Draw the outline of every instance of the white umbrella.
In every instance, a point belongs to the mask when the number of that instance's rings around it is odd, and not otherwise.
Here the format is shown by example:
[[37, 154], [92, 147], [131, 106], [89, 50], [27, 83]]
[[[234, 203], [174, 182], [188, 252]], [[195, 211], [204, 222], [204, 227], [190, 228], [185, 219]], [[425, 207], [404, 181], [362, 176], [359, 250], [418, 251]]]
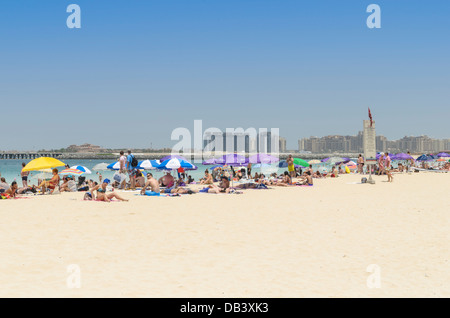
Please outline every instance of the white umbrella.
[[137, 168], [147, 170], [155, 169], [162, 163], [158, 160], [145, 160], [140, 162]]
[[93, 168], [93, 170], [98, 171], [107, 171], [108, 169], [108, 164], [106, 163], [100, 163], [96, 165]]

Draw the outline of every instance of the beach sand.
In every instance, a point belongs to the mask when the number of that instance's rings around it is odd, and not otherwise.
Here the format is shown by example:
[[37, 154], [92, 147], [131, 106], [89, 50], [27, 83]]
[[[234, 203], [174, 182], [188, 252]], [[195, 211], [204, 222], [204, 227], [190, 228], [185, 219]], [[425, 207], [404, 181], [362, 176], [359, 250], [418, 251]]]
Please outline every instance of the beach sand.
[[[450, 174], [422, 173], [395, 175], [394, 183], [384, 182], [388, 177], [375, 177], [376, 185], [358, 184], [362, 176], [347, 175], [334, 179], [316, 180], [313, 187], [278, 188], [269, 190], [247, 190], [241, 195], [198, 194], [172, 198], [135, 196], [131, 193], [123, 193], [131, 202], [84, 202], [82, 193], [32, 197], [28, 199], [0, 201], [0, 257], [0, 297], [306, 297], [450, 297], [450, 260], [449, 240], [450, 202], [448, 192]], [[81, 288], [68, 288], [66, 281], [70, 274], [67, 269], [70, 264], [78, 265], [81, 272]], [[367, 281], [371, 273], [366, 270], [370, 264], [379, 265], [381, 288], [368, 288]]]

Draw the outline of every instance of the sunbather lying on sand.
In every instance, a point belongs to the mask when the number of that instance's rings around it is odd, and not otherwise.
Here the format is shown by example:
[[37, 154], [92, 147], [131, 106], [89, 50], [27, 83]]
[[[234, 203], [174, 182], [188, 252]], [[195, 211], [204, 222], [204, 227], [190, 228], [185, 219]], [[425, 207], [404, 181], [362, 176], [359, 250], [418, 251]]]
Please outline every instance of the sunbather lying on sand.
[[[110, 182], [110, 180], [108, 179], [104, 179], [101, 185], [97, 185], [90, 189], [90, 196], [91, 194], [93, 200], [109, 202], [114, 198], [115, 198], [121, 201], [129, 201], [119, 196], [116, 192], [112, 192], [107, 194], [106, 191], [107, 186]], [[97, 191], [97, 197], [95, 197], [94, 191]]]

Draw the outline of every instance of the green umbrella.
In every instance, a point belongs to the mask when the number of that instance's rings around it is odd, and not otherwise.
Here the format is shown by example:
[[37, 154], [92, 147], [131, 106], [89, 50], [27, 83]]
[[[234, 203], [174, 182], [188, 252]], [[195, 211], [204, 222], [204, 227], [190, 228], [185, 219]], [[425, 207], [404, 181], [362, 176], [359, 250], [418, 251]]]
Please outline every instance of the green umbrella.
[[309, 167], [309, 163], [305, 160], [298, 158], [294, 158], [294, 165], [299, 165], [305, 167]]

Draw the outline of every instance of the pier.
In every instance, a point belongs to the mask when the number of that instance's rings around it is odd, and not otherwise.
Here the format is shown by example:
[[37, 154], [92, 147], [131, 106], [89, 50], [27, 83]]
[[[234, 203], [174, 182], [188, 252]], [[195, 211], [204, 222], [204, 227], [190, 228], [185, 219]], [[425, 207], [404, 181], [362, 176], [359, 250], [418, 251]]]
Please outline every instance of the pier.
[[62, 154], [60, 153], [10, 153], [2, 152], [4, 153], [0, 153], [0, 160], [15, 160], [13, 159], [20, 160], [30, 160], [35, 159], [41, 157], [49, 157], [58, 158], [62, 156]]

